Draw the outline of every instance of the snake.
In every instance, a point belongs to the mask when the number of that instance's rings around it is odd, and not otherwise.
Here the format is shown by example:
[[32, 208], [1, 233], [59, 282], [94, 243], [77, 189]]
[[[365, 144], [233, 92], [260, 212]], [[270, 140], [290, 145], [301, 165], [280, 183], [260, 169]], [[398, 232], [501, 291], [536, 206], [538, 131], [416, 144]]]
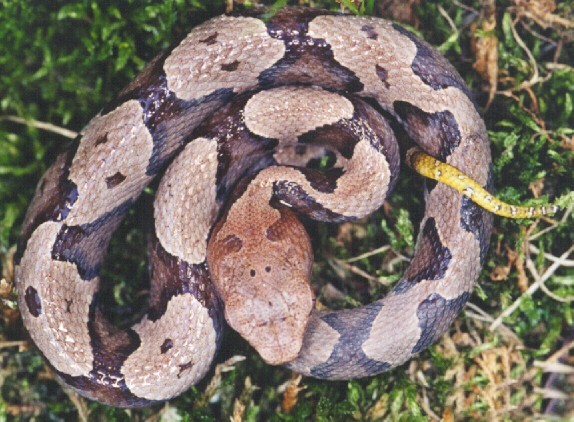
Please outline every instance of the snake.
[[[487, 254], [493, 216], [470, 199], [471, 193], [488, 199], [492, 188], [490, 144], [482, 118], [467, 86], [454, 68], [437, 50], [398, 24], [380, 18], [348, 15], [301, 7], [287, 7], [273, 13], [245, 12], [218, 16], [194, 28], [184, 39], [159, 55], [82, 129], [75, 143], [57, 158], [41, 179], [25, 217], [15, 259], [15, 275], [20, 313], [31, 338], [60, 381], [87, 398], [118, 407], [144, 407], [176, 397], [201, 380], [212, 367], [226, 323], [240, 333], [266, 361], [318, 379], [339, 380], [372, 376], [401, 365], [438, 340], [458, 316], [471, 295]], [[412, 259], [399, 281], [386, 296], [362, 307], [338, 310], [318, 309], [310, 282], [313, 252], [306, 221], [342, 222], [359, 220], [379, 208], [396, 182], [401, 159], [394, 132], [398, 129], [435, 161], [462, 171], [459, 184], [466, 195], [442, 183], [426, 183], [425, 207]], [[144, 189], [157, 178], [152, 231], [148, 240], [150, 276], [149, 303], [143, 319], [126, 329], [113, 326], [102, 307], [100, 270], [112, 235]], [[430, 174], [439, 177], [441, 167], [431, 167]], [[407, 161], [421, 162], [415, 153]]]

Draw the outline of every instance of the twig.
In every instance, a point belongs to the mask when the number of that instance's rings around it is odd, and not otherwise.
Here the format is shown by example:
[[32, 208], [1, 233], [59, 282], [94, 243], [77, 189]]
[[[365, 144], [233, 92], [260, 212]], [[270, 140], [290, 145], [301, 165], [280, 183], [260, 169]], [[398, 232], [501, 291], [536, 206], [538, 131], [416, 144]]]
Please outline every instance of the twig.
[[503, 319], [511, 315], [518, 307], [522, 301], [526, 296], [532, 296], [533, 293], [539, 289], [540, 285], [544, 283], [562, 264], [562, 260], [566, 258], [574, 249], [574, 246], [571, 246], [568, 250], [561, 255], [559, 261], [553, 263], [542, 276], [531, 285], [526, 291], [526, 292], [516, 299], [515, 302], [502, 312], [492, 323], [489, 327], [489, 330], [492, 331], [496, 330], [501, 324]]
[[530, 241], [534, 240], [550, 231], [554, 230], [557, 226], [566, 222], [566, 221], [569, 217], [574, 207], [570, 206], [565, 210], [565, 211], [560, 221], [544, 229], [529, 237]]
[[455, 39], [459, 37], [459, 31], [451, 17], [448, 14], [444, 9], [443, 7], [439, 5], [438, 8], [439, 13], [443, 16], [453, 31], [455, 35]]
[[89, 421], [90, 413], [90, 409], [87, 403], [86, 399], [80, 396], [77, 392], [66, 386], [62, 384], [63, 390], [74, 405], [78, 413], [78, 420], [85, 422]]
[[538, 32], [534, 30], [530, 24], [524, 21], [521, 21], [522, 26], [535, 37], [547, 43], [556, 47], [557, 43], [557, 42], [548, 37], [544, 36]]
[[[562, 297], [557, 295], [552, 292], [546, 287], [544, 283], [540, 283], [541, 290], [553, 299], [559, 302], [568, 303], [574, 301], [574, 297]], [[534, 265], [534, 263], [531, 258], [527, 258], [526, 265], [536, 282], [540, 277]], [[556, 263], [561, 264], [561, 262], [557, 257]]]
[[533, 69], [533, 74], [531, 78], [527, 81], [522, 82], [518, 87], [509, 89], [502, 91], [496, 93], [512, 97], [512, 93], [516, 91], [527, 90], [536, 84], [546, 82], [552, 75], [552, 71], [544, 77], [540, 77], [538, 67], [536, 60], [530, 50], [519, 35], [516, 29], [516, 20], [510, 26], [513, 36], [518, 44], [526, 54]]
[[58, 134], [67, 138], [73, 139], [77, 137], [78, 133], [74, 131], [57, 126], [50, 123], [38, 121], [33, 119], [25, 119], [21, 117], [12, 115], [5, 115], [0, 117], [0, 121], [9, 121], [20, 124], [52, 132]]
[[334, 258], [327, 261], [333, 269], [337, 270], [336, 266], [337, 267], [343, 268], [369, 281], [382, 284], [384, 286], [390, 286], [393, 282], [393, 280], [390, 280], [384, 277], [377, 277], [373, 276], [367, 272], [358, 267], [354, 265], [349, 264], [345, 261]]
[[[534, 8], [530, 10], [524, 7], [517, 7], [514, 8], [516, 12], [520, 17], [524, 17], [532, 20], [545, 29], [551, 26], [558, 25], [568, 29], [570, 28], [574, 28], [574, 22], [552, 13], [549, 13], [549, 11], [541, 11]], [[532, 4], [536, 2], [530, 2]]]
[[[557, 257], [551, 254], [544, 252], [546, 253], [543, 253], [544, 258], [548, 259], [549, 261], [556, 262], [560, 261], [564, 267], [574, 267], [574, 260], [561, 260]], [[529, 243], [528, 247], [530, 252], [534, 254], [539, 254], [540, 252], [539, 248], [530, 243]]]
[[[468, 302], [466, 306], [465, 313], [468, 316], [476, 320], [484, 322], [491, 323], [495, 320], [493, 317], [474, 303]], [[509, 339], [521, 347], [523, 344], [522, 340], [508, 327], [501, 323], [497, 328], [501, 335]]]
[[546, 62], [545, 67], [550, 70], [560, 70], [573, 71], [574, 67], [570, 65], [562, 63]]
[[426, 388], [423, 388], [422, 392], [423, 396], [423, 400], [419, 403], [421, 407], [426, 413], [429, 418], [434, 421], [440, 421], [441, 419], [432, 409], [426, 392]]
[[367, 252], [357, 256], [342, 261], [349, 263], [357, 261], [378, 254], [385, 252], [390, 249], [390, 245], [386, 245]]
[[567, 374], [574, 374], [574, 367], [558, 362], [537, 361], [533, 362], [535, 367], [543, 368], [543, 372], [547, 372]]
[[476, 15], [479, 15], [480, 13], [479, 11], [475, 9], [470, 6], [466, 5], [459, 1], [455, 1], [457, 0], [453, 1], [454, 4], [459, 7], [466, 11]]
[[519, 35], [516, 29], [515, 23], [514, 21], [510, 27], [513, 35], [517, 43], [523, 50], [527, 55], [531, 64], [534, 73], [530, 81], [526, 81], [519, 86], [519, 89], [525, 85], [523, 84], [528, 84], [528, 86], [531, 86], [539, 80], [539, 76], [538, 67], [537, 63], [533, 55], [522, 39]]
[[20, 349], [24, 348], [28, 346], [28, 342], [26, 341], [4, 341], [0, 342], [0, 349], [8, 348], [17, 346]]

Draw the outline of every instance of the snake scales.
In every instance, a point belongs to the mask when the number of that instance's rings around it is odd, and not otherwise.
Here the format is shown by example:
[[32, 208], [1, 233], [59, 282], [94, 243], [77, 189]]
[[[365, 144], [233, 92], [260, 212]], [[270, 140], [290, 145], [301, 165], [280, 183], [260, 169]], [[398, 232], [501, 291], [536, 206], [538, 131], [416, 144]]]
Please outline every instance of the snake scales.
[[[306, 8], [286, 8], [269, 18], [236, 15], [216, 17], [195, 28], [180, 44], [158, 56], [85, 127], [74, 147], [59, 157], [41, 180], [24, 222], [16, 259], [16, 279], [22, 318], [33, 340], [58, 376], [83, 396], [114, 406], [143, 406], [174, 397], [199, 381], [209, 369], [219, 344], [224, 312], [229, 324], [251, 342], [265, 360], [320, 379], [345, 379], [374, 375], [401, 364], [436, 341], [458, 315], [470, 295], [484, 261], [491, 229], [491, 215], [454, 190], [439, 183], [429, 188], [414, 257], [400, 281], [386, 297], [358, 309], [334, 311], [315, 311], [309, 280], [312, 254], [309, 239], [296, 215], [332, 222], [355, 220], [379, 208], [395, 181], [400, 159], [394, 136], [384, 115], [392, 116], [424, 151], [456, 167], [483, 186], [488, 186], [491, 158], [486, 130], [466, 87], [454, 68], [433, 48], [396, 24], [378, 18], [342, 16]], [[110, 237], [141, 192], [159, 174], [164, 174], [155, 198], [155, 233], [150, 243], [151, 288], [148, 313], [134, 326], [121, 330], [112, 326], [98, 306], [99, 271]], [[314, 163], [328, 155], [332, 164], [322, 169]]]

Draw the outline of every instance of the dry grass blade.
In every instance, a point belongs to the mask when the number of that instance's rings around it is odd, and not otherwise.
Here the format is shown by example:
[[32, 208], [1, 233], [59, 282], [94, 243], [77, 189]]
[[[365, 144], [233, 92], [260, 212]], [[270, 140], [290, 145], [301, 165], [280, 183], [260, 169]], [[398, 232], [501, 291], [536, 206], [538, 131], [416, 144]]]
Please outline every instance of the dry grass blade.
[[283, 398], [281, 402], [281, 408], [283, 412], [288, 413], [292, 412], [298, 401], [298, 397], [300, 392], [306, 389], [306, 386], [300, 386], [303, 377], [299, 374], [293, 373], [290, 379], [283, 385], [279, 387], [279, 392], [283, 392]]
[[543, 28], [546, 28], [556, 26], [561, 26], [569, 29], [574, 27], [574, 21], [565, 18], [559, 15], [553, 13], [556, 9], [556, 2], [549, 0], [542, 1], [540, 0], [514, 0], [515, 5], [514, 9], [517, 15], [534, 21]]
[[502, 322], [502, 320], [512, 314], [518, 307], [525, 297], [530, 296], [539, 289], [541, 285], [547, 281], [556, 271], [556, 270], [562, 266], [562, 261], [566, 259], [574, 250], [574, 246], [572, 246], [560, 256], [557, 261], [552, 263], [552, 264], [522, 295], [499, 315], [492, 323], [489, 328], [489, 330], [494, 331]]
[[4, 120], [20, 124], [55, 133], [64, 137], [72, 139], [76, 138], [78, 135], [78, 133], [65, 128], [60, 127], [53, 124], [32, 119], [25, 119], [18, 116], [8, 115], [0, 116], [0, 121]]
[[196, 401], [195, 407], [201, 407], [206, 405], [218, 392], [221, 386], [222, 378], [222, 373], [230, 371], [235, 370], [235, 364], [244, 360], [245, 360], [245, 356], [237, 355], [228, 359], [224, 362], [220, 364], [216, 365], [215, 369], [214, 374], [202, 395], [201, 399]]
[[473, 67], [477, 72], [485, 83], [488, 91], [488, 99], [483, 110], [487, 110], [494, 98], [498, 84], [498, 38], [495, 31], [497, 26], [495, 5], [493, 0], [484, 2], [480, 28], [475, 24], [471, 25], [472, 41], [471, 47], [475, 56]]

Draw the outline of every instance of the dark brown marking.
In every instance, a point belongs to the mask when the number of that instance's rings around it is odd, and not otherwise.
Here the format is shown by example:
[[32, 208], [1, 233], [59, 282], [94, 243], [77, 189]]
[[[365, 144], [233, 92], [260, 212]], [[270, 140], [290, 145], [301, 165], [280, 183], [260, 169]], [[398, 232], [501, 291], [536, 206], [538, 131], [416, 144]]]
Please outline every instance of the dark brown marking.
[[397, 285], [394, 290], [397, 293], [402, 293], [408, 290], [422, 280], [442, 280], [452, 258], [450, 250], [442, 243], [436, 226], [436, 222], [434, 218], [428, 218], [422, 230], [422, 235], [417, 245], [417, 249], [414, 257], [400, 282]]
[[300, 168], [299, 170], [305, 177], [313, 189], [323, 193], [333, 193], [337, 187], [338, 180], [344, 173], [342, 168], [334, 168], [320, 171], [309, 168]]
[[221, 241], [221, 243], [223, 248], [225, 248], [225, 253], [229, 254], [232, 253], [236, 253], [240, 251], [242, 249], [243, 245], [243, 241], [238, 237], [234, 235], [230, 235]]
[[[224, 202], [227, 196], [237, 182], [239, 177], [248, 177], [255, 174], [262, 169], [274, 163], [272, 155], [273, 150], [278, 143], [276, 139], [265, 138], [252, 134], [245, 125], [242, 112], [246, 103], [254, 94], [248, 93], [237, 97], [214, 113], [199, 126], [194, 133], [194, 137], [202, 137], [217, 140], [218, 146], [218, 165], [215, 184], [217, 188], [217, 200]], [[233, 142], [228, 142], [227, 139], [233, 139]]]
[[108, 406], [119, 407], [127, 407], [131, 408], [138, 407], [148, 407], [162, 402], [142, 398], [134, 395], [127, 387], [123, 379], [115, 385], [109, 383], [105, 384], [99, 384], [103, 377], [92, 372], [89, 377], [81, 376], [73, 377], [59, 371], [50, 365], [52, 369], [64, 383], [75, 389], [79, 393], [90, 400], [97, 401]]
[[266, 272], [269, 273], [271, 272], [271, 268], [270, 266], [266, 266], [265, 269]]
[[104, 214], [99, 218], [88, 224], [80, 226], [73, 226], [63, 225], [58, 234], [52, 250], [52, 258], [59, 261], [66, 261], [76, 264], [79, 274], [83, 280], [91, 280], [98, 274], [101, 263], [111, 236], [122, 220], [124, 215], [132, 205], [132, 201], [128, 201], [123, 204]]
[[282, 40], [285, 44], [286, 50], [284, 57], [273, 66], [261, 73], [259, 79], [262, 86], [269, 87], [294, 83], [299, 84], [314, 84], [327, 88], [351, 92], [358, 92], [363, 89], [363, 85], [353, 71], [343, 66], [335, 60], [332, 50], [325, 40], [311, 38], [308, 34], [308, 23], [317, 16], [329, 14], [324, 11], [315, 11], [307, 9], [293, 9], [287, 8], [282, 10], [270, 19], [267, 23], [268, 32], [271, 37]]
[[260, 84], [267, 87], [278, 86], [282, 84], [302, 84], [306, 85], [315, 84], [328, 89], [350, 92], [360, 92], [364, 86], [353, 72], [340, 64], [335, 60], [332, 50], [322, 41], [302, 38], [296, 41], [286, 39], [287, 49], [284, 58], [280, 59], [277, 63], [261, 73], [259, 77]]
[[[166, 98], [169, 92], [165, 79], [165, 75], [163, 67], [165, 60], [171, 53], [170, 49], [162, 52], [146, 65], [142, 71], [137, 75], [135, 79], [120, 91], [116, 98], [106, 105], [101, 111], [101, 115], [105, 115], [111, 112], [124, 103], [132, 99], [139, 100], [145, 110], [146, 100], [153, 97], [156, 101], [155, 107], [160, 106], [162, 101], [158, 102], [161, 97]], [[158, 90], [163, 91], [161, 94]]]
[[365, 32], [367, 36], [367, 38], [375, 40], [379, 39], [378, 38], [378, 34], [375, 30], [373, 26], [369, 25], [364, 25], [361, 29], [361, 31]]
[[143, 108], [144, 122], [152, 135], [154, 144], [152, 153], [146, 174], [151, 175], [159, 172], [176, 151], [168, 149], [169, 145], [167, 140], [172, 134], [173, 128], [169, 129], [169, 124], [173, 122], [173, 118], [177, 116], [182, 121], [189, 117], [188, 123], [178, 128], [180, 132], [178, 136], [182, 139], [189, 139], [192, 132], [199, 123], [195, 117], [210, 113], [231, 98], [233, 94], [233, 89], [219, 89], [197, 100], [185, 101], [178, 99], [173, 92], [168, 91], [166, 79], [162, 76], [160, 87], [151, 87], [139, 100]]
[[52, 367], [58, 376], [67, 384], [89, 399], [98, 401], [102, 403], [117, 407], [135, 407], [148, 406], [158, 402], [134, 396], [126, 385], [124, 376], [121, 369], [125, 361], [141, 344], [139, 337], [132, 329], [119, 330], [112, 325], [104, 318], [102, 313], [97, 306], [98, 299], [96, 295], [89, 307], [88, 321], [87, 325], [89, 333], [91, 349], [94, 357], [93, 367], [88, 376], [81, 376], [73, 377], [59, 371]]
[[151, 286], [150, 293], [148, 317], [151, 321], [156, 321], [165, 314], [169, 302], [173, 297], [185, 294], [190, 294], [209, 310], [219, 340], [221, 323], [219, 310], [221, 305], [216, 295], [205, 263], [199, 264], [190, 264], [168, 253], [162, 246], [157, 237], [153, 236], [150, 240], [148, 246], [150, 261], [150, 273], [154, 282]]
[[93, 369], [88, 376], [73, 377], [56, 370], [57, 375], [84, 396], [92, 400], [96, 400], [102, 403], [115, 406], [127, 407], [148, 406], [157, 402], [134, 396], [127, 387], [121, 369], [125, 359], [139, 347], [140, 343], [139, 336], [132, 330], [118, 330], [105, 319], [97, 308], [96, 297], [90, 306], [88, 328], [91, 340], [91, 348], [94, 354]]
[[179, 368], [178, 378], [180, 378], [181, 374], [186, 370], [190, 369], [194, 366], [194, 362], [192, 361], [190, 361], [184, 364], [178, 365], [180, 369]]
[[229, 72], [236, 71], [240, 63], [240, 62], [236, 60], [230, 63], [224, 64], [221, 65], [221, 70]]
[[395, 101], [393, 105], [396, 112], [403, 121], [406, 132], [426, 151], [440, 160], [445, 161], [459, 145], [461, 141], [461, 134], [456, 120], [453, 114], [449, 111], [445, 111], [433, 113], [428, 113], [413, 105], [407, 102], [401, 101]]
[[94, 368], [93, 373], [104, 383], [113, 385], [115, 381], [110, 375], [115, 375], [119, 378], [123, 378], [121, 374], [121, 368], [126, 358], [136, 350], [141, 345], [141, 341], [136, 332], [131, 329], [119, 330], [110, 323], [105, 317], [102, 311], [97, 305], [98, 298], [96, 296], [90, 307], [88, 326], [91, 341], [90, 341], [94, 355]]
[[304, 145], [298, 144], [296, 145], [295, 146], [295, 153], [298, 155], [303, 155], [306, 153], [307, 149], [308, 148]]
[[255, 277], [256, 275], [256, 271], [253, 269], [250, 270], [250, 275], [251, 277]]
[[419, 38], [411, 32], [396, 24], [393, 24], [393, 28], [410, 39], [416, 46], [417, 52], [412, 64], [412, 70], [423, 82], [430, 86], [435, 90], [443, 89], [449, 87], [454, 87], [460, 89], [472, 102], [475, 108], [478, 110], [476, 105], [470, 92], [464, 81], [450, 62], [433, 47]]
[[116, 187], [123, 182], [126, 178], [126, 176], [120, 172], [117, 172], [113, 175], [105, 178], [105, 181], [108, 189], [111, 189]]
[[465, 196], [463, 196], [460, 212], [460, 224], [463, 229], [473, 234], [479, 242], [480, 248], [480, 260], [482, 266], [485, 260], [488, 249], [493, 218], [492, 214], [474, 203], [472, 200]]
[[30, 286], [25, 290], [25, 301], [27, 305], [29, 311], [34, 317], [38, 317], [42, 312], [41, 299], [37, 291], [34, 287]]
[[272, 206], [279, 209], [285, 206], [281, 203], [287, 203], [300, 213], [307, 216], [312, 219], [320, 221], [337, 223], [356, 220], [356, 217], [350, 217], [338, 214], [326, 208], [305, 191], [302, 187], [295, 183], [290, 181], [278, 181], [273, 184], [273, 190], [274, 196], [270, 202]]
[[218, 33], [216, 32], [206, 38], [199, 41], [199, 42], [204, 43], [208, 45], [212, 45], [216, 43], [217, 41]]
[[176, 43], [151, 61], [130, 84], [120, 91], [119, 95], [102, 110], [102, 115], [109, 113], [129, 100], [138, 100], [142, 109], [143, 121], [153, 138], [153, 148], [146, 174], [150, 175], [157, 174], [164, 166], [168, 159], [172, 157], [175, 151], [171, 150], [173, 146], [168, 144], [167, 138], [173, 135], [167, 128], [167, 124], [176, 116], [182, 119], [189, 115], [190, 123], [179, 128], [181, 140], [189, 137], [199, 122], [191, 119], [195, 116], [206, 115], [230, 99], [233, 95], [233, 89], [219, 89], [197, 100], [185, 101], [180, 99], [168, 88], [166, 76], [163, 67], [165, 61], [177, 44]]
[[171, 339], [167, 338], [166, 338], [162, 345], [160, 347], [161, 354], [165, 354], [168, 351], [173, 347], [173, 342]]
[[98, 146], [102, 144], [104, 144], [108, 142], [108, 134], [106, 131], [106, 133], [98, 137], [94, 144], [94, 146]]
[[464, 291], [459, 297], [449, 300], [444, 298], [438, 294], [434, 293], [427, 297], [419, 306], [417, 310], [417, 316], [419, 320], [419, 326], [421, 330], [420, 338], [411, 353], [415, 354], [425, 349], [438, 340], [449, 327], [461, 311], [463, 307], [470, 297], [470, 293]]
[[377, 64], [375, 67], [376, 73], [379, 78], [386, 88], [388, 89], [390, 86], [387, 80], [388, 78], [388, 71], [384, 68]]
[[306, 8], [298, 8], [285, 8], [280, 10], [268, 21], [267, 26], [269, 34], [273, 37], [290, 36], [301, 34], [306, 34], [308, 31], [308, 24], [316, 17], [322, 15], [334, 15], [335, 13], [322, 10], [317, 10]]
[[[383, 304], [379, 301], [365, 306], [362, 310], [355, 309], [353, 313], [345, 313], [349, 311], [340, 311], [323, 315], [321, 319], [340, 334], [340, 338], [328, 359], [323, 363], [312, 368], [311, 375], [317, 378], [324, 379], [334, 378], [342, 380], [347, 372], [359, 373], [364, 376], [376, 374], [386, 371], [391, 367], [390, 363], [373, 360], [365, 355], [361, 346], [370, 336], [372, 324], [382, 308]], [[392, 330], [393, 326], [387, 329]]]
[[18, 265], [23, 255], [28, 241], [34, 231], [43, 223], [47, 221], [61, 221], [66, 218], [71, 208], [78, 198], [78, 193], [77, 186], [68, 179], [70, 166], [79, 143], [77, 140], [73, 148], [58, 156], [55, 163], [49, 168], [40, 181], [40, 188], [29, 207], [24, 220], [21, 233], [18, 242], [17, 252], [14, 257], [14, 262]]
[[424, 187], [426, 191], [426, 193], [431, 193], [434, 189], [434, 188], [438, 186], [439, 183], [437, 181], [430, 179], [425, 179], [424, 182]]
[[66, 311], [67, 313], [71, 313], [71, 307], [73, 303], [73, 299], [65, 299], [66, 305]]

